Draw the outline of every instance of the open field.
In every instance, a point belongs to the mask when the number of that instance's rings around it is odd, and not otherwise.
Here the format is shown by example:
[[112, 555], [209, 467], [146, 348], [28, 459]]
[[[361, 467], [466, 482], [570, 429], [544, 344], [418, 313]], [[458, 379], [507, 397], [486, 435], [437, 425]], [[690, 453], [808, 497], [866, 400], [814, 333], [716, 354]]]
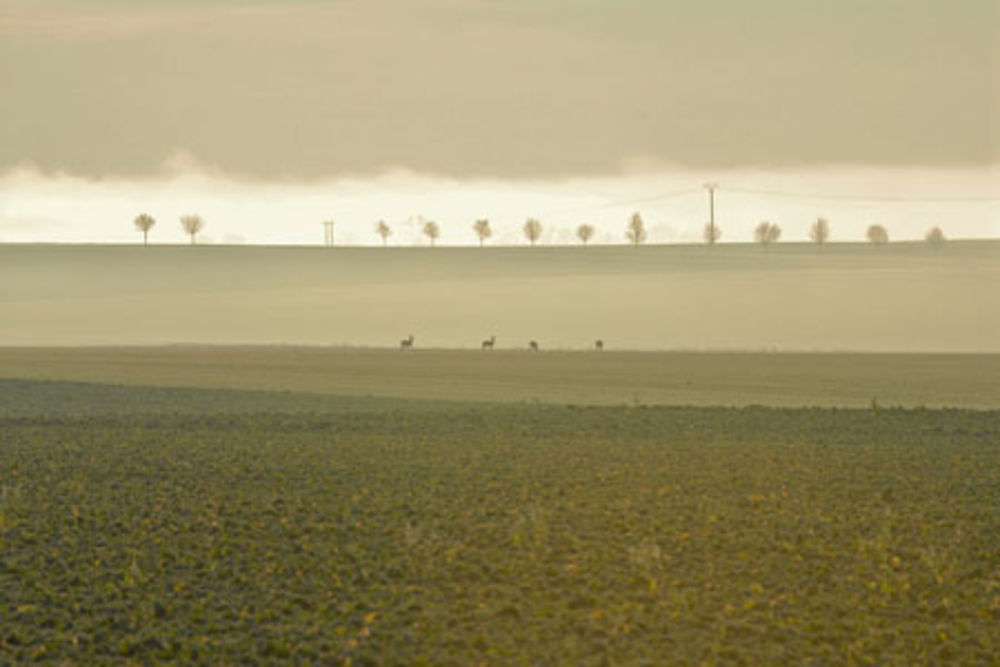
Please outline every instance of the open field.
[[613, 664], [729, 662], [774, 663], [986, 664], [999, 654], [1000, 592], [1000, 411], [546, 406], [416, 402], [275, 393], [0, 381], [0, 663], [40, 659], [78, 662], [284, 662], [292, 658], [330, 664]]
[[406, 399], [602, 404], [742, 405], [868, 407], [874, 398], [882, 406], [1000, 408], [1000, 355], [756, 354], [729, 354], [622, 352], [433, 351], [363, 350], [328, 348], [237, 347], [167, 347], [125, 348], [0, 348], [0, 377], [122, 384], [292, 391], [327, 395], [396, 397]]
[[[640, 664], [651, 662], [985, 663], [997, 656], [1000, 615], [1000, 353], [996, 244], [952, 244], [933, 256], [923, 246], [803, 248], [644, 248], [406, 251], [243, 248], [0, 247], [0, 527], [0, 663], [40, 659], [81, 663], [158, 662], [376, 664]], [[663, 348], [804, 348], [869, 350], [869, 353], [666, 352]], [[154, 345], [180, 341], [313, 343], [308, 345]], [[432, 345], [469, 348], [495, 332], [499, 350], [433, 349]], [[389, 349], [411, 331], [418, 337], [415, 350]], [[529, 337], [542, 340], [542, 353], [522, 349]], [[379, 347], [337, 347], [315, 343], [365, 343]], [[584, 350], [599, 336], [608, 351]], [[871, 354], [882, 349], [940, 353]]]
[[751, 245], [614, 247], [460, 248], [182, 247], [0, 245], [0, 345], [142, 345], [172, 343], [341, 345], [391, 347], [412, 332], [418, 347], [472, 348], [495, 333], [498, 349], [524, 349], [533, 338], [545, 349], [584, 349], [603, 338], [610, 350], [739, 350], [909, 352], [1000, 352], [1000, 241], [952, 241], [937, 252], [922, 243], [896, 243], [881, 247], [859, 244], [832, 244], [821, 250], [807, 244], [780, 244], [767, 251]]

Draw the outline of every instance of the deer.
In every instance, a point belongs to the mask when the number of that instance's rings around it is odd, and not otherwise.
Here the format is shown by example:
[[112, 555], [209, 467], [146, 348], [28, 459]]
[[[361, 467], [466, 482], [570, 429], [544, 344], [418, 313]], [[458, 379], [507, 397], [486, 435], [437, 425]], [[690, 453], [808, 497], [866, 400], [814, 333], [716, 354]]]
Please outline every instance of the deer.
[[400, 349], [403, 350], [412, 349], [414, 341], [414, 337], [413, 334], [410, 334], [409, 337], [400, 341]]
[[481, 346], [481, 350], [493, 350], [495, 343], [495, 335], [492, 335], [490, 339], [483, 340]]
[[529, 347], [531, 351], [536, 352], [540, 351], [539, 350], [539, 345], [537, 341], [532, 339], [529, 343]]
[[604, 343], [603, 340], [599, 339], [597, 340], [596, 340], [594, 344], [596, 352], [597, 351], [603, 351], [604, 347]]

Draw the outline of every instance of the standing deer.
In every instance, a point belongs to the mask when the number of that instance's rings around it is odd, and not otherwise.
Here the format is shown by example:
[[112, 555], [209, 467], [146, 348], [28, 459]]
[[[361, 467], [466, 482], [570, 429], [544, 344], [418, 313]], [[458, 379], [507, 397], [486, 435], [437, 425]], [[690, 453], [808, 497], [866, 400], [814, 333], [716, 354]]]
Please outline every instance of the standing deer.
[[604, 347], [604, 345], [603, 340], [599, 339], [595, 341], [595, 349], [598, 351], [603, 351]]
[[414, 337], [413, 334], [410, 334], [409, 337], [400, 341], [400, 350], [412, 349], [414, 341]]
[[495, 335], [492, 335], [490, 339], [483, 340], [481, 346], [482, 350], [493, 350], [495, 343]]
[[529, 343], [529, 347], [531, 351], [536, 352], [540, 351], [539, 350], [539, 345], [537, 341], [532, 339]]

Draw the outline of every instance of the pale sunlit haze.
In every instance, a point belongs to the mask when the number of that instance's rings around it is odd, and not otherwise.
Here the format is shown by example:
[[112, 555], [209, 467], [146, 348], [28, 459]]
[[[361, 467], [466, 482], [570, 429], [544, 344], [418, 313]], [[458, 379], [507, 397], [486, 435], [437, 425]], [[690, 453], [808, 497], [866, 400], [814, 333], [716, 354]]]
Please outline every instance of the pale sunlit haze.
[[442, 245], [476, 243], [469, 226], [480, 216], [493, 221], [497, 245], [522, 242], [518, 229], [527, 215], [542, 219], [545, 243], [572, 242], [572, 229], [581, 222], [596, 224], [596, 242], [621, 242], [625, 217], [636, 209], [648, 220], [651, 242], [697, 241], [708, 212], [703, 182], [718, 181], [717, 210], [724, 241], [744, 241], [762, 218], [782, 223], [788, 240], [805, 239], [809, 223], [821, 214], [831, 220], [833, 240], [858, 240], [869, 223], [886, 224], [895, 239], [921, 238], [929, 225], [941, 225], [951, 237], [997, 237], [1000, 71], [1000, 17], [996, 0], [848, 2], [592, 2], [453, 0], [297, 2], [219, 0], [191, 2], [91, 0], [5, 1], [0, 5], [0, 79], [5, 93], [0, 118], [0, 241], [119, 242], [134, 240], [131, 218], [146, 210], [158, 220], [151, 243], [184, 242], [177, 218], [192, 211], [206, 218], [203, 242], [321, 243], [321, 221], [336, 220], [338, 243], [377, 244], [372, 225], [384, 218], [394, 229], [390, 245], [418, 244], [417, 215], [440, 221]]

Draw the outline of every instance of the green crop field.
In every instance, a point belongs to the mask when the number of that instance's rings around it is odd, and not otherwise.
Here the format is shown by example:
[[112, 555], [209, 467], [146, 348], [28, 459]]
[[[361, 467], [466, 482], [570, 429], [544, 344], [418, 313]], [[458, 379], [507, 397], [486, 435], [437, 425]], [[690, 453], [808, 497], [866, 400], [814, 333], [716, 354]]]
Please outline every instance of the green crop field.
[[161, 347], [113, 348], [0, 348], [0, 378], [67, 380], [99, 383], [286, 391], [345, 396], [374, 396], [429, 400], [528, 402], [560, 404], [764, 405], [786, 407], [869, 407], [873, 401], [885, 406], [1000, 409], [1000, 354], [857, 354], [589, 352], [418, 350], [412, 351], [307, 347]]
[[1000, 412], [951, 409], [713, 408], [625, 405], [599, 407], [430, 401], [325, 394], [2, 380], [0, 384], [0, 662], [146, 663], [487, 664], [801, 663], [986, 664], [1000, 655]]

